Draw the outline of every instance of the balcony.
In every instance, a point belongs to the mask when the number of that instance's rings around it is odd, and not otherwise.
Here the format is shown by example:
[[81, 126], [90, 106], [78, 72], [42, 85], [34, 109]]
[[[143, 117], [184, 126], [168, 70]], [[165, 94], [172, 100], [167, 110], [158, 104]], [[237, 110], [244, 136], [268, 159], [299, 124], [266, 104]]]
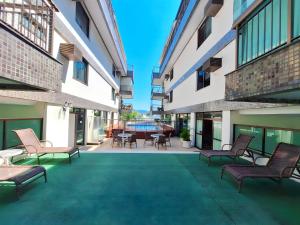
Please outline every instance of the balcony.
[[158, 105], [152, 104], [154, 105], [151, 105], [150, 111], [152, 114], [153, 115], [162, 115], [164, 113], [164, 109], [162, 105]]
[[123, 99], [132, 99], [133, 97], [133, 83], [134, 85], [133, 78], [134, 74], [133, 70], [128, 70], [127, 72], [127, 76], [121, 76], [120, 81], [120, 94]]
[[152, 100], [163, 100], [165, 96], [165, 93], [163, 88], [159, 86], [156, 86], [152, 88], [151, 97]]
[[233, 101], [267, 102], [284, 103], [300, 103], [300, 63], [299, 65], [300, 57], [300, 42], [297, 42], [288, 46], [271, 53], [250, 63], [231, 73], [226, 76], [226, 100]]
[[155, 67], [152, 72], [152, 80], [151, 84], [154, 86], [160, 86], [162, 82], [161, 83], [160, 77], [161, 79], [160, 74], [159, 67]]
[[124, 112], [130, 112], [128, 113], [132, 112], [133, 108], [133, 105], [131, 104], [122, 104], [121, 107], [121, 113]]
[[62, 65], [55, 59], [51, 57], [52, 45], [52, 35], [53, 11], [56, 9], [47, 1], [13, 1], [16, 3], [2, 2], [0, 4], [1, 9], [0, 14], [0, 50], [1, 72], [0, 89], [29, 90], [59, 91], [61, 87], [61, 81]]

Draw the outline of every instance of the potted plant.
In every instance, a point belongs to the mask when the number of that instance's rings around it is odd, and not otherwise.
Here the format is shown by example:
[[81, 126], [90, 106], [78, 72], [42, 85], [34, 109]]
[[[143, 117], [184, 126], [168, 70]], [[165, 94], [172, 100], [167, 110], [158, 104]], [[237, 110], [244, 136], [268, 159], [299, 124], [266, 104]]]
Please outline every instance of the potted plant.
[[180, 137], [182, 140], [182, 146], [185, 148], [191, 148], [190, 132], [188, 129], [185, 128], [181, 130]]

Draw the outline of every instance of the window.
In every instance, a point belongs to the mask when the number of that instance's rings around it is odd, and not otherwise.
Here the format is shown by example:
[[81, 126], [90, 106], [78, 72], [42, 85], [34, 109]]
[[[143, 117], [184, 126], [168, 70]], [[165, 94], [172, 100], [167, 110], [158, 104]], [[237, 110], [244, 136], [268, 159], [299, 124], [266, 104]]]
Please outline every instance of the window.
[[88, 38], [89, 36], [89, 18], [82, 5], [80, 2], [76, 2], [76, 21], [79, 26], [84, 33], [85, 33]]
[[170, 72], [170, 82], [172, 80], [174, 76], [174, 72], [173, 67]]
[[197, 91], [201, 89], [210, 85], [210, 74], [206, 72], [201, 70], [200, 68], [197, 72]]
[[[238, 32], [238, 64], [241, 65], [246, 63], [286, 43], [287, 39], [287, 26], [288, 22], [287, 21], [288, 9], [286, 0], [267, 0], [255, 11], [249, 17], [244, 24], [242, 24]], [[299, 21], [300, 17], [296, 20]], [[300, 32], [300, 26], [299, 29]]]
[[293, 14], [293, 21], [292, 30], [293, 28], [292, 34], [293, 38], [299, 37], [300, 35], [300, 1], [298, 0], [293, 0], [292, 12]]
[[117, 71], [116, 67], [113, 63], [112, 68], [112, 73], [114, 77], [116, 77]]
[[251, 149], [264, 155], [267, 154], [267, 155], [271, 155], [275, 149], [278, 143], [283, 142], [291, 144], [300, 145], [300, 130], [291, 130], [279, 128], [273, 128], [256, 126], [235, 124], [234, 127], [234, 134], [235, 140], [241, 134], [249, 135], [254, 137], [249, 146], [250, 148]]
[[211, 33], [212, 19], [211, 17], [208, 17], [201, 26], [198, 31], [198, 42], [197, 47], [199, 48], [208, 37]]
[[114, 88], [112, 88], [112, 100], [115, 101], [116, 99], [116, 93]]
[[74, 62], [74, 79], [75, 79], [85, 84], [89, 83], [88, 82], [88, 62], [84, 59], [81, 60], [83, 61], [78, 61]]
[[169, 102], [172, 103], [173, 101], [173, 89], [169, 94]]

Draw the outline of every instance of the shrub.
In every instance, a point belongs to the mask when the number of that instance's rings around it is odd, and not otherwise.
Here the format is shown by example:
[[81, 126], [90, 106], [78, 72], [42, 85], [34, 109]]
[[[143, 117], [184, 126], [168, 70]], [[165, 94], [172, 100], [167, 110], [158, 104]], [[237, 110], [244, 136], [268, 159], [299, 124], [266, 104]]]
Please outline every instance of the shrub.
[[189, 129], [184, 128], [184, 129], [181, 130], [180, 134], [180, 138], [182, 138], [184, 142], [185, 141], [190, 141], [190, 133]]

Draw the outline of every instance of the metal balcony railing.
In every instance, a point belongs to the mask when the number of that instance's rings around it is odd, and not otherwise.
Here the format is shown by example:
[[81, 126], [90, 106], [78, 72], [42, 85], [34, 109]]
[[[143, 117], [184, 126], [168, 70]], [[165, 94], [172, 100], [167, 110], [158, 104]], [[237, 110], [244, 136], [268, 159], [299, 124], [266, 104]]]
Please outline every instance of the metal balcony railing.
[[48, 52], [51, 52], [52, 48], [53, 30], [53, 11], [56, 10], [52, 3], [47, 0], [5, 0], [0, 0], [0, 21], [7, 25], [20, 34], [32, 42], [39, 47]]
[[[123, 46], [118, 27], [116, 18], [114, 10], [112, 4], [111, 0], [105, 0], [106, 3], [108, 7], [110, 15], [113, 21], [114, 30], [117, 35], [118, 41], [119, 42], [121, 46]], [[126, 62], [126, 55], [123, 47], [121, 47], [121, 52], [123, 59], [125, 59]]]

